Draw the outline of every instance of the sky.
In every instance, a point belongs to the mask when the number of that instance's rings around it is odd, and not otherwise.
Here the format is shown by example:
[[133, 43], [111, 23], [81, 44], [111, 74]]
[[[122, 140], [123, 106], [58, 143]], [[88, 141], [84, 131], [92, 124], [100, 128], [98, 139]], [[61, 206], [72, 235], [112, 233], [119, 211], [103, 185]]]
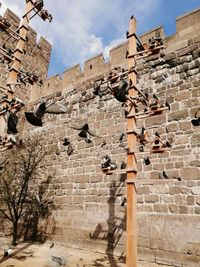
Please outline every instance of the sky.
[[[125, 41], [125, 37], [131, 15], [135, 16], [137, 20], [137, 31], [138, 35], [142, 34], [158, 26], [163, 25], [166, 36], [174, 34], [176, 30], [175, 22], [176, 17], [197, 8], [200, 8], [200, 0], [110, 0], [44, 0], [44, 9], [47, 9], [53, 17], [52, 23], [45, 22], [37, 16], [30, 21], [30, 26], [38, 32], [38, 39], [42, 34], [53, 46], [48, 76], [60, 74], [68, 68], [80, 63], [82, 67], [85, 61], [103, 52], [105, 61], [109, 61], [109, 50], [113, 47]], [[2, 16], [8, 7], [21, 18], [25, 7], [25, 0], [0, 0], [2, 4], [0, 13]]]

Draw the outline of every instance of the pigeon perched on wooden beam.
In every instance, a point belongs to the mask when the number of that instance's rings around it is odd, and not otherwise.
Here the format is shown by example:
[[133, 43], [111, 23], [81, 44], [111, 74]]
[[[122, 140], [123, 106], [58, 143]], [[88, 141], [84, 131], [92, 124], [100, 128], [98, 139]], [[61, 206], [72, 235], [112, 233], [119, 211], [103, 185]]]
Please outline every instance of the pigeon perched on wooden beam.
[[105, 155], [102, 159], [101, 167], [102, 169], [107, 168], [110, 166], [111, 159], [110, 158], [107, 154], [106, 157]]
[[42, 119], [46, 113], [53, 114], [63, 114], [68, 112], [67, 107], [58, 103], [55, 103], [55, 101], [51, 103], [50, 102], [47, 106], [46, 102], [43, 102], [38, 105], [35, 112], [25, 112], [25, 116], [28, 122], [33, 125], [36, 126], [42, 126], [43, 124]]
[[140, 134], [136, 133], [137, 139], [139, 143], [140, 141], [140, 144], [144, 146], [149, 142], [148, 139], [148, 133], [144, 127], [142, 127]]
[[116, 163], [112, 161], [110, 157], [107, 155], [103, 157], [102, 159], [101, 168], [103, 169], [105, 169], [110, 168], [108, 169], [113, 170], [117, 169], [117, 167]]
[[96, 95], [100, 96], [101, 98], [102, 96], [101, 92], [100, 89], [101, 91], [101, 87], [103, 80], [103, 79], [99, 80], [98, 80], [94, 82], [93, 90], [93, 94]]

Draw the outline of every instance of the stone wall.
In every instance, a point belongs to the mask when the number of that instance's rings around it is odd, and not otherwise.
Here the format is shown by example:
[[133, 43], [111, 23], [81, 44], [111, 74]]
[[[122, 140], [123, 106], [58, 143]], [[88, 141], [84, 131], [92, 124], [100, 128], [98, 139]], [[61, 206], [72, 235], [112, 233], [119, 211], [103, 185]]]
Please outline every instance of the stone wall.
[[[33, 72], [39, 76], [39, 80], [44, 80], [47, 76], [48, 68], [50, 60], [51, 49], [51, 45], [42, 36], [37, 43], [37, 33], [29, 26], [29, 31], [27, 36], [27, 40], [25, 45], [24, 52], [21, 69], [28, 72]], [[4, 90], [1, 86], [6, 87], [7, 78], [11, 64], [6, 61], [0, 63], [0, 94], [2, 94]], [[15, 32], [18, 28], [20, 23], [20, 18], [10, 10], [8, 8], [3, 16], [11, 25], [11, 29]], [[5, 44], [7, 48], [14, 50], [16, 45], [16, 41], [12, 38], [8, 39], [10, 35], [5, 31], [0, 31], [0, 44], [1, 46]], [[16, 92], [16, 96], [23, 100], [28, 100], [30, 96], [30, 89], [29, 84], [25, 85], [22, 83]]]
[[[126, 154], [119, 140], [121, 133], [126, 133], [126, 120], [120, 104], [110, 95], [106, 94], [101, 98], [93, 94], [93, 81], [107, 75], [112, 68], [121, 66], [127, 69], [127, 60], [125, 56], [127, 49], [127, 42], [110, 50], [110, 61], [105, 64], [102, 54], [85, 62], [83, 72], [79, 65], [67, 70], [61, 75], [57, 75], [46, 80], [43, 87], [34, 86], [31, 91], [29, 107], [39, 102], [39, 97], [44, 96], [48, 99], [58, 99], [62, 95], [62, 102], [69, 107], [69, 113], [62, 115], [44, 115], [44, 126], [39, 128], [24, 124], [24, 135], [33, 136], [40, 136], [45, 146], [50, 148], [51, 152], [47, 157], [46, 162], [47, 168], [41, 170], [41, 178], [49, 174], [53, 176], [49, 192], [53, 199], [56, 208], [53, 213], [56, 227], [54, 233], [48, 237], [56, 243], [67, 246], [110, 254], [125, 255], [125, 224], [126, 208], [120, 205], [126, 193], [126, 177], [122, 175], [104, 175], [101, 170], [101, 157], [107, 154], [120, 166], [121, 161], [126, 161]], [[172, 139], [172, 148], [164, 154], [150, 154], [151, 164], [146, 167], [143, 163], [144, 154], [137, 154], [138, 162], [138, 179], [159, 179], [159, 172], [165, 170], [170, 177], [181, 177], [182, 181], [176, 181], [160, 185], [137, 185], [138, 217], [138, 259], [170, 266], [199, 266], [200, 258], [200, 234], [199, 225], [200, 203], [200, 127], [194, 127], [190, 122], [200, 105], [200, 37], [198, 33], [200, 28], [200, 10], [196, 10], [177, 19], [177, 31], [175, 35], [165, 38], [164, 42], [166, 47], [157, 54], [138, 60], [137, 68], [139, 75], [139, 86], [151, 94], [155, 92], [161, 99], [165, 99], [170, 103], [171, 109], [159, 115], [139, 120], [137, 124], [139, 131], [143, 125], [148, 129], [150, 139], [157, 130], [163, 140]], [[88, 144], [78, 136], [78, 131], [73, 129], [74, 124], [81, 126], [88, 122], [90, 129], [94, 131], [96, 136], [92, 138], [92, 142]], [[64, 137], [68, 137], [72, 144], [74, 150], [70, 157], [67, 153], [67, 147], [62, 145]], [[159, 28], [142, 35], [143, 43], [159, 29], [163, 35], [163, 29]], [[122, 143], [126, 145], [126, 136]], [[107, 145], [102, 146], [104, 139]]]

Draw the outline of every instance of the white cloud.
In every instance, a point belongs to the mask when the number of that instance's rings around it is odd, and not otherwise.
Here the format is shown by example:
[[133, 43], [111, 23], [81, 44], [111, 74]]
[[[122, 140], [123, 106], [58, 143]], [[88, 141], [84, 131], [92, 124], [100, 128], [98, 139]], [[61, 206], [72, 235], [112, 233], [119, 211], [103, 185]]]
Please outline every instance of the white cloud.
[[[89, 58], [102, 52], [104, 52], [104, 57], [108, 59], [109, 51], [110, 49], [125, 40], [125, 33], [128, 28], [129, 19], [132, 13], [144, 23], [148, 18], [152, 10], [156, 10], [158, 8], [159, 0], [134, 0], [117, 0], [113, 1], [103, 0], [76, 0], [72, 1], [66, 0], [64, 1], [44, 0], [45, 9], [47, 9], [53, 16], [53, 20], [51, 24], [44, 23], [40, 18], [34, 18], [31, 23], [31, 26], [41, 35], [42, 35], [54, 44], [54, 54], [56, 54], [57, 61], [60, 61], [60, 64], [68, 66], [83, 62]], [[21, 15], [26, 1], [18, 0], [0, 0], [4, 11], [7, 6], [16, 13]]]

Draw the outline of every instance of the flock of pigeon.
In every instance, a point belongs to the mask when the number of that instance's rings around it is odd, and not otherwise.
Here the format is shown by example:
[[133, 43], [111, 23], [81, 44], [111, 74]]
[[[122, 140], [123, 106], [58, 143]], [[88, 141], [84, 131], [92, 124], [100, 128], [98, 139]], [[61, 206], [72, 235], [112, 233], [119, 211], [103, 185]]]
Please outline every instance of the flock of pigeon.
[[[142, 93], [139, 89], [135, 88], [138, 92], [138, 97], [129, 97], [128, 94], [129, 89], [132, 85], [132, 81], [127, 82], [125, 78], [127, 71], [121, 69], [120, 75], [117, 68], [110, 72], [106, 80], [95, 81], [93, 93], [102, 97], [102, 93], [101, 89], [102, 85], [106, 83], [108, 92], [113, 95], [115, 99], [127, 107], [127, 100], [129, 100], [131, 106], [134, 106], [137, 114], [138, 103], [144, 104], [144, 114], [149, 112], [149, 110], [156, 111], [165, 107], [169, 109], [171, 108], [167, 101], [163, 105], [156, 94], [153, 94], [152, 100], [147, 93]], [[1, 102], [8, 102], [7, 107], [3, 106], [0, 111], [0, 145], [3, 145], [7, 149], [19, 144], [15, 136], [18, 132], [17, 127], [19, 119], [18, 120], [17, 112], [21, 111], [24, 105], [18, 98], [14, 98], [10, 101], [8, 101], [7, 97], [3, 97]], [[48, 103], [47, 101], [43, 100], [35, 107], [33, 111], [25, 112], [25, 118], [31, 125], [38, 126], [43, 126], [43, 118], [47, 113], [52, 114], [63, 114], [69, 112], [66, 106], [60, 103], [63, 97], [61, 99]], [[91, 137], [96, 136], [90, 129], [88, 123], [86, 123], [80, 127], [70, 127], [79, 131], [78, 135], [87, 143], [92, 143]], [[146, 129], [142, 126], [141, 133], [135, 132], [137, 140], [140, 144], [139, 151], [144, 152], [144, 146], [149, 143], [148, 136]], [[162, 141], [158, 132], [155, 133], [155, 138], [151, 143], [152, 149], [161, 147], [164, 148], [172, 146], [168, 141], [164, 144]], [[112, 161], [108, 155], [102, 158], [102, 163], [101, 165], [102, 169], [107, 168], [113, 170], [117, 168], [116, 164]], [[74, 150], [72, 145], [68, 138], [64, 138], [63, 145], [68, 147], [67, 154], [70, 156]], [[191, 123], [195, 126], [200, 126], [200, 108], [195, 115], [195, 119], [191, 120]], [[145, 165], [149, 165], [151, 160], [147, 157], [143, 161]], [[105, 141], [101, 145], [102, 148], [106, 143]], [[123, 139], [123, 135], [119, 138]], [[122, 142], [120, 145], [123, 146]]]

